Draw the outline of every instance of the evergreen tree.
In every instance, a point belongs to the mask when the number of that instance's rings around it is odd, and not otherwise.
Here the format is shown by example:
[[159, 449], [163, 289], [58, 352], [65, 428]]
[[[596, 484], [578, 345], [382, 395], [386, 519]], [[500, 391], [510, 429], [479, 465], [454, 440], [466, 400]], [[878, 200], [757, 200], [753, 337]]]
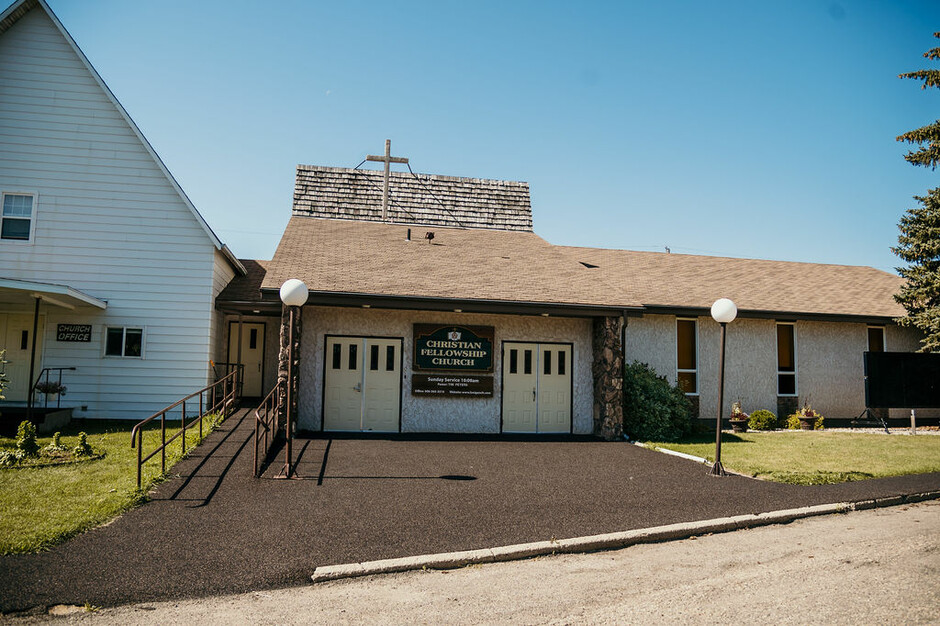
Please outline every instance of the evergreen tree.
[[[902, 325], [916, 327], [926, 334], [920, 350], [924, 352], [940, 352], [940, 188], [933, 188], [924, 196], [914, 196], [920, 206], [908, 210], [900, 220], [898, 245], [891, 250], [909, 265], [897, 271], [906, 281], [895, 298], [907, 310], [907, 315], [897, 321]], [[918, 149], [909, 152], [904, 158], [912, 164], [935, 169], [940, 161], [940, 120], [931, 124], [900, 135], [897, 140], [919, 145]], [[922, 81], [922, 88], [940, 87], [940, 69], [929, 69], [900, 74], [899, 78], [909, 78]], [[940, 47], [929, 50], [923, 56], [928, 59], [940, 61]], [[940, 38], [940, 31], [933, 36]]]

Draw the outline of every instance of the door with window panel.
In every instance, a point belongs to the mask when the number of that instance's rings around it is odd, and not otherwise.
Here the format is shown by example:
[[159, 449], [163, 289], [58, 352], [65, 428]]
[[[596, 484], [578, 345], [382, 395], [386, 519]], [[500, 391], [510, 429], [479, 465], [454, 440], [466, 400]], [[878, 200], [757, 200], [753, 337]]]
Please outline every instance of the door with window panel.
[[505, 342], [503, 346], [503, 433], [568, 433], [571, 429], [571, 372], [572, 346], [568, 344], [548, 344]]
[[248, 397], [261, 397], [263, 389], [263, 371], [265, 327], [263, 323], [245, 323], [231, 322], [229, 329], [229, 351], [228, 362], [233, 363], [239, 363], [243, 365], [242, 374], [242, 395]]
[[402, 340], [398, 338], [328, 337], [326, 341], [323, 418], [324, 431], [358, 431], [397, 432], [399, 428], [401, 393], [401, 366]]
[[[30, 362], [33, 352], [32, 345], [33, 315], [0, 314], [0, 351], [5, 350], [6, 364], [0, 364], [0, 371], [5, 371], [7, 377], [10, 381], [4, 391], [6, 401], [26, 402], [28, 397], [30, 385], [29, 377], [30, 369]], [[41, 314], [38, 318], [33, 376], [38, 376], [42, 368], [42, 341], [45, 317]]]

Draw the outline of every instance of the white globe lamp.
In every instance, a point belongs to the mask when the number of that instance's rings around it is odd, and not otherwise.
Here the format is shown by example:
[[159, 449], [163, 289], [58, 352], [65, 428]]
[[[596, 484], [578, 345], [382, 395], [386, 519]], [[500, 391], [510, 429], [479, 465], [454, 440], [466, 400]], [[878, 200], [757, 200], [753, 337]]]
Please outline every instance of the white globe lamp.
[[715, 321], [721, 324], [726, 324], [731, 322], [736, 318], [737, 312], [737, 308], [734, 302], [727, 298], [720, 298], [714, 302], [711, 308], [711, 315]]
[[307, 302], [309, 291], [304, 282], [298, 279], [289, 279], [282, 284], [279, 292], [281, 301], [288, 306], [302, 306]]

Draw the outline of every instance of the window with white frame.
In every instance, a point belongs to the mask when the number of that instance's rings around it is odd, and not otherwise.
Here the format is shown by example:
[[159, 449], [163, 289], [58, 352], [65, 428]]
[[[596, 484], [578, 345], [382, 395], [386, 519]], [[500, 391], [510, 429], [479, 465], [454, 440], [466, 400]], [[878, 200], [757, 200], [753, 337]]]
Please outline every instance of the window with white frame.
[[106, 329], [105, 352], [105, 356], [138, 358], [142, 358], [143, 354], [143, 329], [130, 327], [109, 327]]
[[791, 323], [778, 323], [776, 327], [777, 333], [777, 395], [782, 396], [797, 396], [796, 371], [796, 354], [795, 325]]
[[885, 331], [884, 327], [878, 326], [871, 326], [867, 328], [868, 334], [868, 352], [883, 352], [886, 350], [885, 339]]
[[31, 241], [35, 217], [36, 194], [20, 193], [11, 193], [3, 192], [2, 197], [2, 209], [0, 209], [0, 240]]
[[677, 319], [676, 343], [677, 347], [677, 383], [681, 390], [688, 395], [694, 395], [698, 394], [697, 381], [697, 321], [693, 319]]

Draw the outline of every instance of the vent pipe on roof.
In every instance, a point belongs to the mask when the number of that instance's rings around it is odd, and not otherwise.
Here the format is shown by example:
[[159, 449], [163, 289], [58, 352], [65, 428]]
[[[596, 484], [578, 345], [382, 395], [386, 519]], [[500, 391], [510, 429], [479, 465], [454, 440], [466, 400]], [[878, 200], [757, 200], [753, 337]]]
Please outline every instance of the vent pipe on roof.
[[411, 241], [411, 228], [408, 228], [407, 231], [406, 237], [406, 241]]

